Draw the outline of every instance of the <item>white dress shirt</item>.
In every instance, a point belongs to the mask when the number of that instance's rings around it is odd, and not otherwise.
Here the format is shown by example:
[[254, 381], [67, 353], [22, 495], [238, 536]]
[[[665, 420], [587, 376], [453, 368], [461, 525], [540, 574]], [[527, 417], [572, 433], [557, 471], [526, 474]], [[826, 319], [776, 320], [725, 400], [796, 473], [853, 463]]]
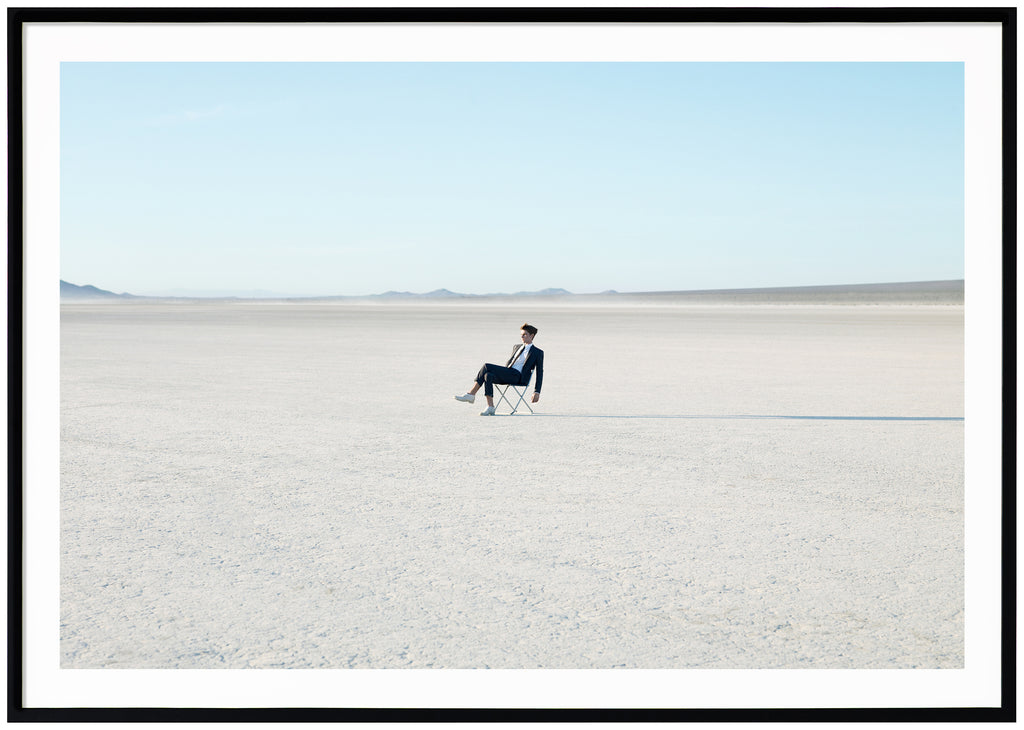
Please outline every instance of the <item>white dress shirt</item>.
[[526, 344], [520, 352], [514, 363], [510, 366], [521, 373], [523, 369], [529, 351], [533, 344]]

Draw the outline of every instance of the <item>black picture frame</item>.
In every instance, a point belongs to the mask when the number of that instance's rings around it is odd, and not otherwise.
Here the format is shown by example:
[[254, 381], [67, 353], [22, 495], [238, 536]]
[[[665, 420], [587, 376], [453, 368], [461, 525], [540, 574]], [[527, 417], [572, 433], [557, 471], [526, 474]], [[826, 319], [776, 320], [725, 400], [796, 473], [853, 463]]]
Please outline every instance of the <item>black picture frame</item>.
[[[16, 722], [552, 722], [693, 722], [697, 721], [846, 722], [1015, 722], [1016, 508], [1016, 336], [1016, 8], [978, 8], [464, 8], [181, 8], [8, 8], [8, 395], [8, 722]], [[25, 612], [24, 579], [24, 441], [22, 429], [27, 405], [23, 399], [25, 319], [23, 270], [25, 233], [24, 202], [24, 25], [31, 23], [166, 23], [211, 24], [298, 23], [771, 23], [950, 24], [993, 23], [1001, 25], [1002, 55], [1002, 336], [1002, 565], [1000, 704], [993, 707], [953, 707], [828, 708], [804, 707], [744, 709], [728, 708], [407, 708], [397, 707], [277, 708], [97, 708], [29, 707], [23, 704], [25, 646], [22, 627]]]

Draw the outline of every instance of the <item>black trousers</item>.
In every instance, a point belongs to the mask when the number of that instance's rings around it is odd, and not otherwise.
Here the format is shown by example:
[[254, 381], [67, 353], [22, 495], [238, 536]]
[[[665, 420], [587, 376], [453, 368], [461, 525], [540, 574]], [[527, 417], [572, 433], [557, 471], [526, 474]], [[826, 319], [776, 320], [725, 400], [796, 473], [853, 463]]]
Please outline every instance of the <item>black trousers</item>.
[[485, 363], [476, 376], [476, 383], [483, 384], [485, 396], [493, 397], [493, 384], [503, 384], [518, 385], [522, 383], [522, 374], [515, 369], [501, 366], [489, 363]]

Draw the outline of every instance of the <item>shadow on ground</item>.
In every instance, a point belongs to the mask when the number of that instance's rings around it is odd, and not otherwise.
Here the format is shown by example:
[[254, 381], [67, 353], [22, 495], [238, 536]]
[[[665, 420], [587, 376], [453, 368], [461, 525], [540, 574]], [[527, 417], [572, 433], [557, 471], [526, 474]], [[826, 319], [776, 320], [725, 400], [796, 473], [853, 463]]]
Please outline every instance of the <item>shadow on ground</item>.
[[598, 414], [554, 414], [544, 413], [520, 414], [497, 414], [501, 415], [532, 415], [536, 417], [567, 418], [609, 418], [632, 419], [674, 419], [721, 420], [742, 419], [757, 420], [825, 420], [850, 421], [964, 421], [963, 417], [890, 416], [835, 416], [813, 415], [650, 415]]

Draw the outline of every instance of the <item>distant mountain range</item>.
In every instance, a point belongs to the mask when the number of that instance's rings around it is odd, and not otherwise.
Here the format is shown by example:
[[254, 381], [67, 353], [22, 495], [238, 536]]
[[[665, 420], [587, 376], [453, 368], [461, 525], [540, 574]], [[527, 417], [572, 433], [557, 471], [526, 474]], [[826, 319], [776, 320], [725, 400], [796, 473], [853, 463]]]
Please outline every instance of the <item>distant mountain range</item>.
[[368, 295], [299, 296], [279, 295], [263, 290], [255, 290], [251, 292], [219, 294], [215, 292], [197, 293], [182, 292], [160, 296], [135, 295], [126, 293], [117, 294], [91, 285], [80, 286], [60, 280], [60, 295], [62, 299], [164, 299], [168, 298], [181, 299], [329, 299], [381, 299], [464, 298], [522, 296], [553, 296], [572, 295], [569, 291], [559, 288], [550, 288], [532, 292], [521, 291], [514, 294], [495, 293], [482, 295], [457, 293], [446, 289], [439, 289], [425, 293], [389, 291], [380, 294]]
[[60, 280], [60, 295], [62, 299], [86, 299], [90, 300], [105, 299], [120, 299], [137, 298], [129, 294], [117, 294], [109, 291], [103, 290], [91, 285], [80, 286]]
[[822, 301], [843, 302], [908, 302], [963, 303], [964, 279], [936, 281], [822, 286], [640, 292], [622, 293], [610, 290], [595, 294], [574, 294], [562, 288], [550, 288], [529, 292], [478, 294], [463, 294], [444, 289], [438, 289], [425, 293], [390, 291], [375, 295], [291, 296], [274, 295], [270, 292], [256, 291], [242, 295], [221, 295], [139, 296], [126, 293], [118, 294], [89, 285], [81, 286], [60, 280], [60, 297], [65, 300], [113, 301], [131, 299], [212, 299], [223, 300], [256, 299], [327, 301], [349, 300], [353, 301], [394, 300], [510, 298], [515, 297], [570, 297], [581, 300], [627, 298], [655, 301], [673, 298], [703, 302], [742, 303], [793, 303]]
[[[511, 294], [504, 293], [476, 294], [466, 294], [454, 292], [447, 289], [439, 289], [426, 293], [421, 294], [409, 292], [390, 291], [375, 295], [371, 294], [369, 298], [471, 298], [520, 296], [557, 296], [572, 295], [572, 293], [562, 288], [549, 288], [532, 292], [522, 291]], [[362, 298], [360, 297], [342, 296], [329, 298]]]

